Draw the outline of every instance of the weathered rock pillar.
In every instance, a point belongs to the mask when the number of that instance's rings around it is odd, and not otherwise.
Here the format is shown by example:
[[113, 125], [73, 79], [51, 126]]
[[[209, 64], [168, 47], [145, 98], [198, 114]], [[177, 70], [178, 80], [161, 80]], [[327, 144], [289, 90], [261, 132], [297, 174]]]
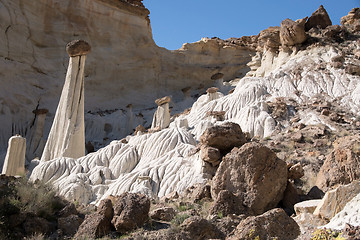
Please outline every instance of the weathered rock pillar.
[[66, 78], [52, 127], [42, 155], [41, 161], [46, 161], [60, 157], [67, 157], [78, 158], [85, 155], [85, 138], [84, 115], [84, 71], [86, 55], [90, 52], [91, 48], [89, 44], [82, 40], [76, 40], [67, 44], [66, 49], [70, 57]]
[[206, 90], [209, 100], [210, 101], [211, 101], [219, 98], [219, 94], [218, 96], [217, 92], [219, 89], [215, 87], [211, 87], [207, 89], [207, 92]]
[[5, 159], [4, 165], [2, 170], [2, 174], [4, 174], [8, 176], [12, 176], [21, 175], [25, 174], [25, 163], [26, 143], [26, 139], [18, 135], [14, 136], [9, 139], [7, 153]]
[[170, 100], [171, 100], [169, 96], [167, 96], [156, 100], [155, 102], [158, 106], [158, 107], [154, 115], [151, 128], [154, 129], [159, 128], [160, 130], [168, 127], [170, 123], [170, 117], [169, 104]]

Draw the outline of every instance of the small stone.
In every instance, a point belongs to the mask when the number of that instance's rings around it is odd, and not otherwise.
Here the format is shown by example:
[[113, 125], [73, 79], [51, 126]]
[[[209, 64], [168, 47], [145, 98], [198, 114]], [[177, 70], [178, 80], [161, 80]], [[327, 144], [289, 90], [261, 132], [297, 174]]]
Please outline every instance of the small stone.
[[213, 163], [218, 162], [221, 156], [219, 149], [213, 147], [207, 146], [202, 146], [201, 149], [201, 159], [204, 161], [212, 164]]
[[294, 206], [294, 208], [296, 215], [300, 215], [302, 213], [313, 213], [321, 201], [320, 199], [315, 199], [317, 200], [309, 200], [297, 203]]
[[288, 170], [288, 178], [291, 179], [296, 180], [294, 179], [299, 179], [304, 176], [304, 170], [301, 165], [300, 163], [296, 163], [295, 165], [291, 166]]
[[91, 50], [91, 47], [86, 41], [82, 40], [76, 40], [69, 42], [66, 46], [66, 50], [68, 54], [70, 57], [74, 57], [88, 54]]
[[303, 136], [301, 132], [297, 132], [291, 136], [291, 140], [292, 140], [296, 142], [301, 142], [303, 140]]
[[330, 112], [328, 109], [324, 109], [321, 111], [321, 115], [328, 116], [329, 116]]
[[138, 131], [139, 132], [145, 133], [146, 131], [145, 127], [144, 126], [140, 124], [141, 125], [139, 125], [135, 128], [135, 132], [134, 135], [137, 135]]
[[150, 217], [155, 220], [167, 221], [171, 221], [174, 217], [176, 214], [175, 210], [173, 208], [169, 207], [165, 207], [163, 208], [159, 208], [154, 210], [150, 213]]

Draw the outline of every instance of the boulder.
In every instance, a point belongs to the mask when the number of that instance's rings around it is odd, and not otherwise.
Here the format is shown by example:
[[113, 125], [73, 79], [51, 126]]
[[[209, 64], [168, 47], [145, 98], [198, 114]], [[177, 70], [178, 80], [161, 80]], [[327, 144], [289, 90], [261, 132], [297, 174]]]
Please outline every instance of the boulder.
[[325, 219], [329, 220], [333, 218], [337, 213], [341, 211], [350, 200], [360, 193], [360, 181], [355, 181], [347, 185], [343, 185], [333, 190], [327, 192], [317, 207], [314, 212], [314, 215], [316, 215], [320, 216]]
[[112, 222], [117, 232], [122, 233], [133, 230], [137, 228], [142, 226], [148, 219], [149, 212], [150, 208], [150, 199], [146, 195], [135, 193], [129, 193], [127, 192], [122, 194], [114, 199], [114, 216]]
[[317, 28], [324, 29], [328, 26], [332, 25], [332, 23], [328, 14], [322, 4], [309, 18], [305, 24], [305, 30], [308, 31], [312, 28]]
[[280, 27], [276, 26], [277, 27], [270, 27], [266, 29], [261, 31], [258, 38], [259, 46], [264, 47], [267, 49], [273, 50], [277, 50], [281, 44], [280, 41]]
[[220, 214], [223, 216], [227, 216], [231, 214], [241, 215], [242, 214], [246, 213], [246, 209], [242, 204], [242, 199], [227, 190], [221, 190], [218, 195], [211, 208], [210, 211], [211, 214], [216, 215]]
[[167, 221], [171, 221], [174, 217], [176, 214], [175, 210], [171, 207], [164, 207], [162, 208], [158, 208], [150, 212], [150, 217], [155, 220]]
[[26, 236], [29, 236], [37, 234], [48, 234], [52, 232], [53, 229], [54, 231], [52, 224], [47, 220], [43, 218], [34, 216], [27, 216], [26, 219], [22, 225], [22, 228], [25, 233]]
[[68, 236], [72, 236], [73, 235], [77, 232], [79, 227], [83, 221], [84, 220], [77, 215], [68, 215], [70, 216], [59, 218], [58, 219], [58, 229], [60, 229], [64, 235]]
[[246, 143], [246, 139], [239, 125], [231, 122], [228, 122], [221, 125], [214, 126], [207, 129], [203, 133], [200, 138], [200, 144], [212, 147], [219, 149], [221, 153], [226, 153], [230, 151], [234, 147], [239, 147]]
[[265, 240], [269, 239], [286, 240], [296, 239], [300, 232], [298, 224], [281, 209], [277, 208], [258, 216], [251, 216], [240, 222], [235, 231], [233, 235], [225, 239], [229, 240], [242, 239], [247, 240], [258, 239]]
[[64, 208], [59, 211], [58, 216], [63, 218], [67, 217], [71, 215], [78, 215], [78, 212], [74, 204], [73, 203], [69, 203], [69, 204], [64, 207]]
[[211, 164], [214, 166], [218, 165], [220, 163], [220, 159], [221, 155], [219, 149], [213, 147], [205, 146], [201, 146], [201, 158], [202, 160]]
[[191, 239], [197, 240], [208, 239], [217, 238], [219, 234], [219, 232], [214, 224], [213, 224], [207, 220], [202, 218], [198, 216], [193, 216], [191, 217], [186, 219], [181, 225], [181, 230], [187, 232], [189, 235]]
[[316, 200], [309, 200], [300, 202], [295, 204], [294, 207], [294, 208], [296, 215], [299, 215], [303, 213], [310, 213], [312, 214], [315, 210], [316, 208], [322, 200], [318, 199], [314, 199]]
[[290, 19], [286, 19], [281, 22], [280, 35], [280, 41], [283, 46], [292, 46], [303, 43], [307, 38], [305, 31], [304, 25], [305, 25], [306, 18], [299, 21], [301, 22], [296, 22]]
[[194, 202], [198, 202], [202, 200], [203, 199], [211, 199], [211, 186], [208, 184], [204, 184], [206, 185], [201, 184], [201, 185], [194, 189], [191, 199], [192, 198]]
[[285, 162], [279, 159], [273, 151], [259, 143], [251, 142], [244, 145], [240, 148], [235, 148], [228, 154], [224, 157], [212, 181], [212, 197], [216, 199], [221, 190], [227, 190], [242, 200], [242, 204], [248, 208], [256, 214], [260, 214], [276, 206], [283, 197], [284, 191], [287, 185], [287, 166]]
[[327, 156], [322, 167], [321, 167], [316, 180], [316, 184], [321, 190], [325, 191], [339, 184], [346, 184], [350, 183], [355, 180], [360, 179], [360, 138], [359, 134], [354, 136], [347, 136], [337, 139], [334, 143], [334, 148], [332, 152]]
[[111, 221], [113, 217], [113, 211], [112, 204], [110, 199], [106, 199], [101, 201], [99, 206], [96, 212], [88, 215], [87, 214], [84, 221], [83, 221], [74, 237], [74, 239], [83, 238], [83, 237], [94, 238], [98, 238], [107, 235], [112, 229]]

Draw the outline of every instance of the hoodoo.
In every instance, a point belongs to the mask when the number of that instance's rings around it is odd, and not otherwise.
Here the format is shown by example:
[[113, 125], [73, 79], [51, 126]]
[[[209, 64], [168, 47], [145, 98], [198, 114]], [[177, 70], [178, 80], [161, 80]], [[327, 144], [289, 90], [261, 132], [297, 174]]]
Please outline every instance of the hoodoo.
[[5, 159], [4, 165], [2, 170], [2, 174], [9, 176], [23, 175], [25, 172], [25, 161], [26, 143], [26, 139], [18, 135], [10, 138], [9, 141], [7, 153]]
[[168, 127], [170, 123], [170, 117], [169, 104], [170, 100], [171, 100], [169, 96], [167, 96], [156, 100], [155, 103], [159, 106], [154, 114], [153, 120], [151, 128], [153, 129], [158, 128], [160, 128], [160, 130]]
[[84, 115], [84, 71], [86, 56], [86, 54], [90, 52], [91, 47], [88, 43], [82, 40], [76, 40], [67, 44], [66, 49], [70, 57], [69, 64], [65, 81], [60, 100], [50, 132], [48, 139], [45, 146], [41, 161], [47, 161], [59, 157], [68, 157], [77, 158], [85, 155], [85, 138]]

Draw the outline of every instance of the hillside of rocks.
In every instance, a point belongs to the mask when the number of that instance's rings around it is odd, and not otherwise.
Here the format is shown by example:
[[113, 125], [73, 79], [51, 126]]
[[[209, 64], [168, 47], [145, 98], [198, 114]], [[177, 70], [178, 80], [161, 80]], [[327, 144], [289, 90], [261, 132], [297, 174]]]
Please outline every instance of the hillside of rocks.
[[[140, 1], [110, 0], [76, 1], [1, 1], [0, 16], [4, 43], [0, 49], [2, 90], [0, 141], [4, 162], [3, 175], [28, 175], [30, 183], [46, 183], [61, 197], [80, 206], [96, 206], [96, 210], [85, 216], [77, 214], [54, 220], [52, 230], [43, 234], [59, 239], [71, 237], [149, 239], [306, 239], [313, 237], [359, 239], [359, 185], [360, 71], [360, 8], [355, 8], [341, 19], [341, 25], [333, 25], [323, 5], [310, 16], [297, 20], [288, 19], [253, 36], [223, 40], [218, 38], [205, 38], [172, 51], [157, 47], [152, 39], [149, 12]], [[74, 221], [77, 227], [67, 234], [60, 230], [60, 220], [70, 225]], [[28, 223], [25, 218], [15, 226], [22, 229]]]

